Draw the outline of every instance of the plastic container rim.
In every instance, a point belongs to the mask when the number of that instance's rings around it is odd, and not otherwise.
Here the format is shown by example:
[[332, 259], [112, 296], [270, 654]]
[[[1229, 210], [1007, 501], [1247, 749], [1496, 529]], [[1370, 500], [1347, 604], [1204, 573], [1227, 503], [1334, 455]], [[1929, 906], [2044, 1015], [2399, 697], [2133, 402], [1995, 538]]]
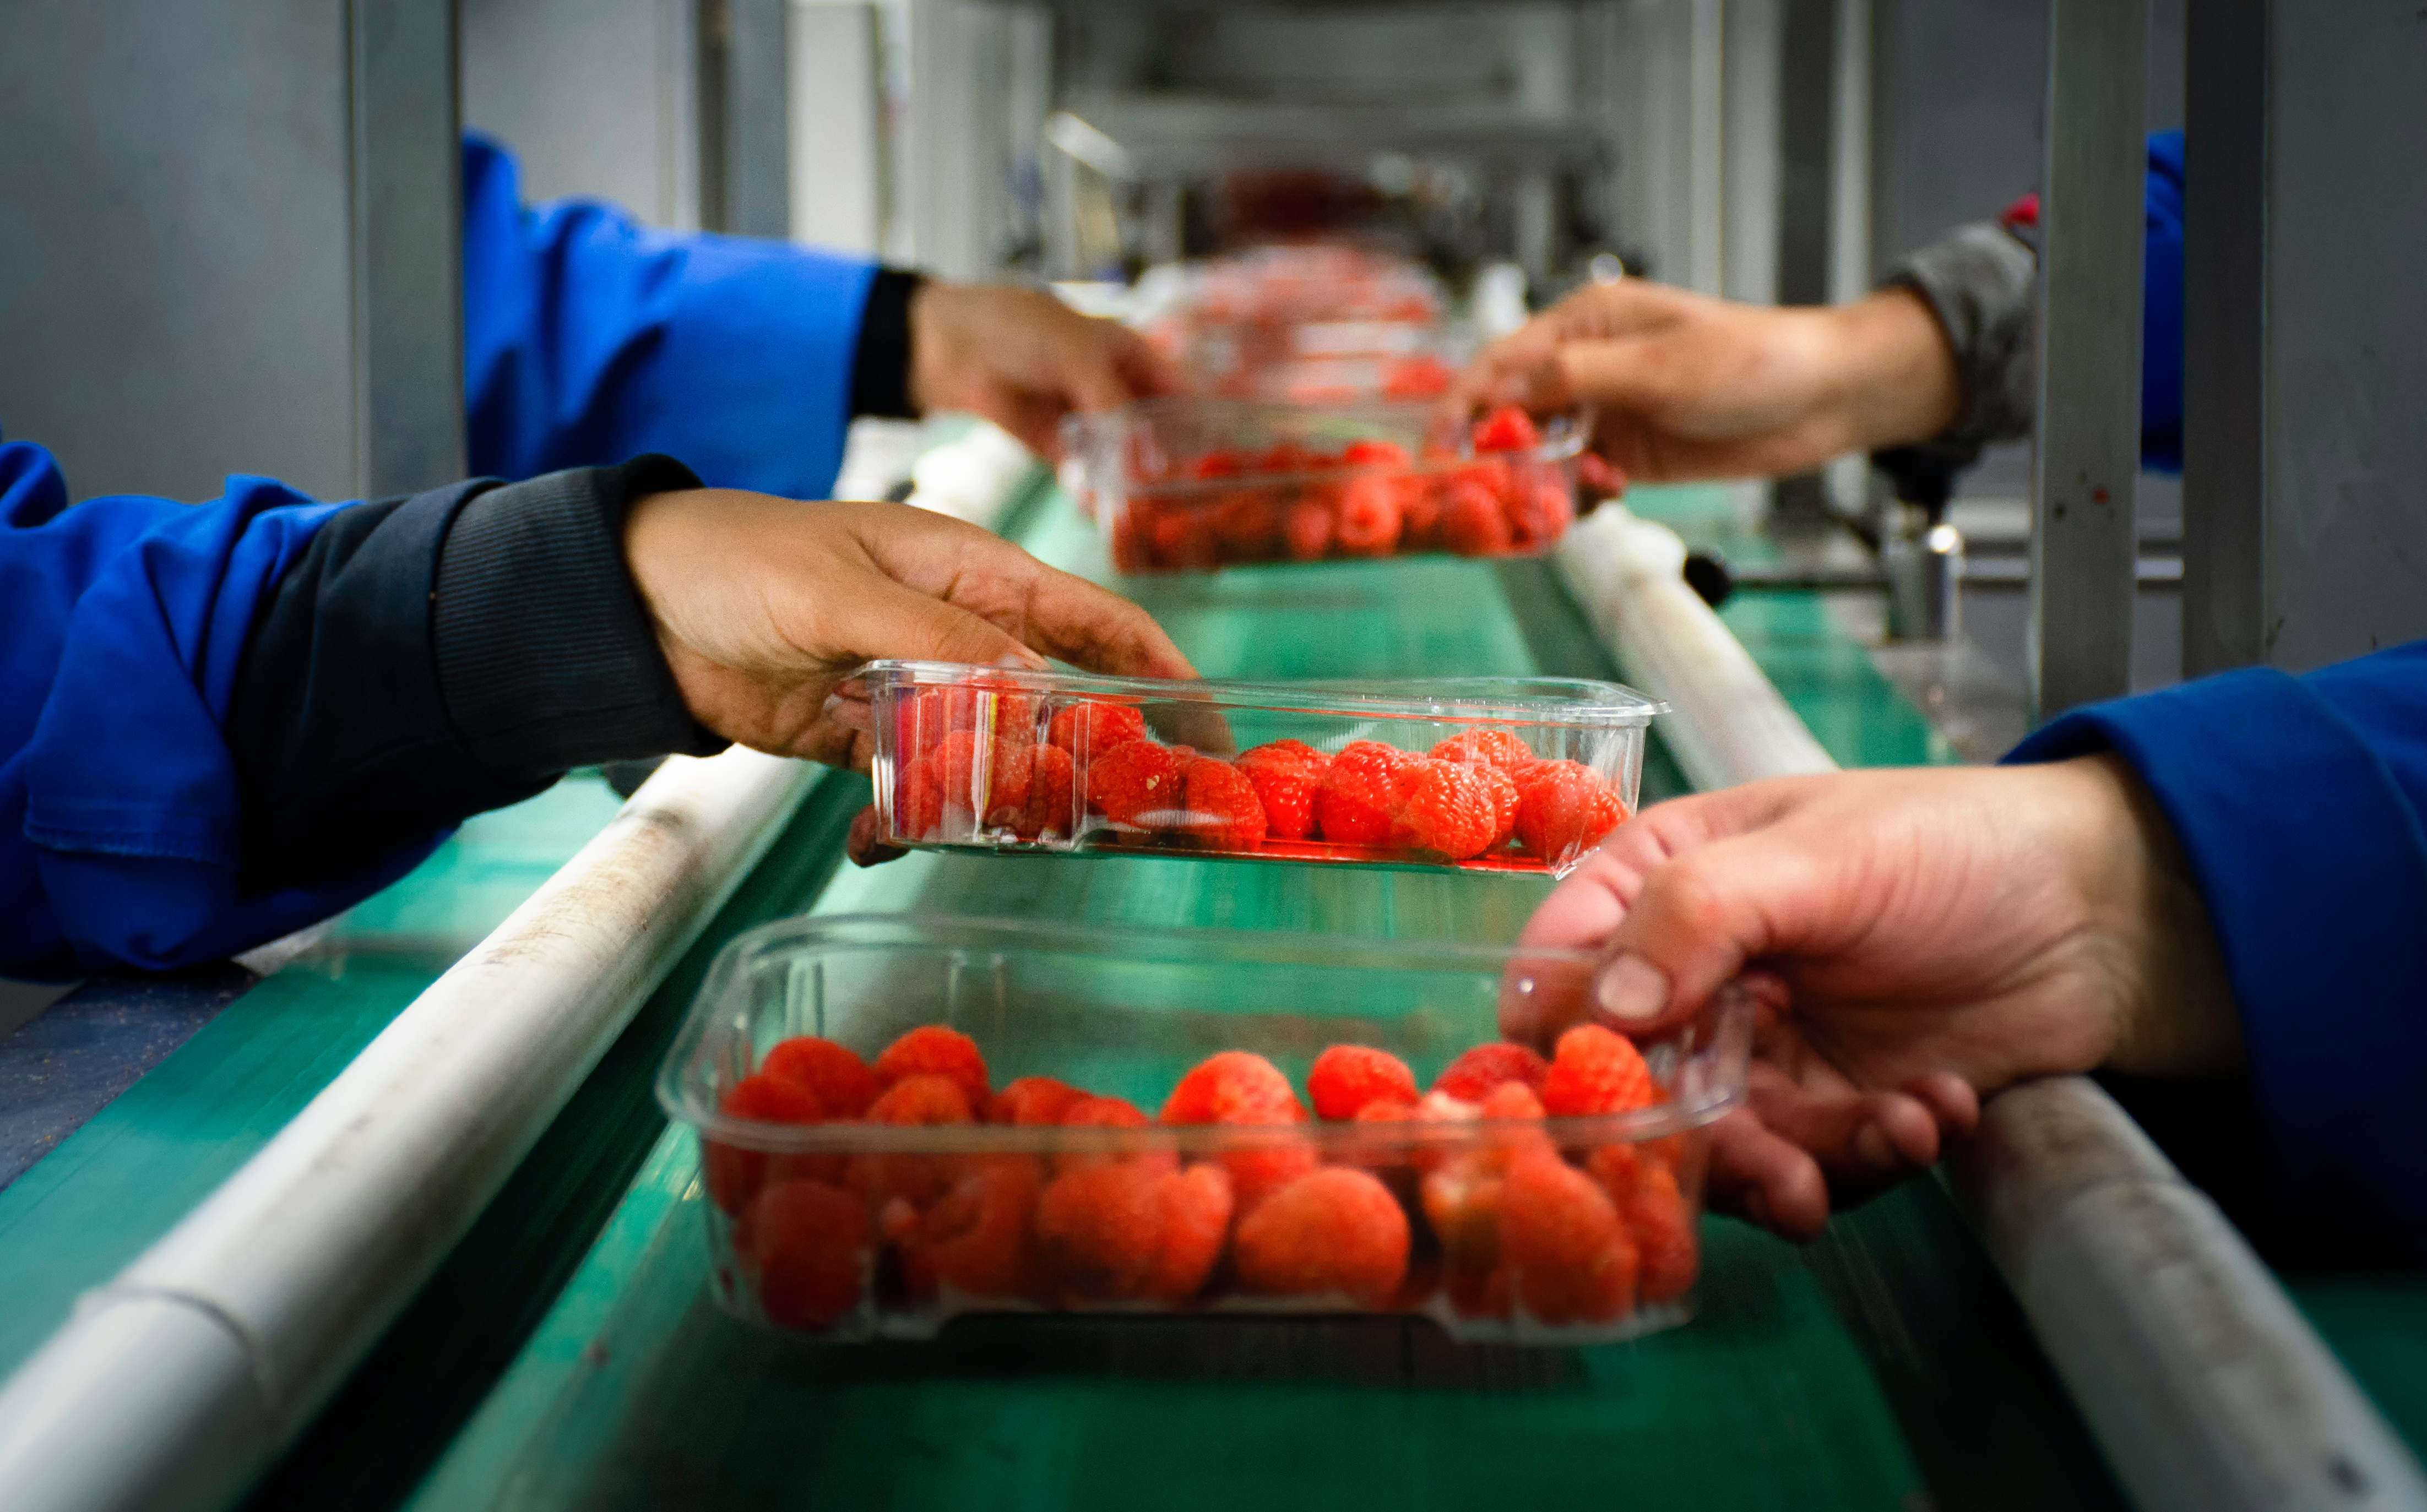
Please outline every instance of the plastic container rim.
[[1428, 1146], [1467, 1147], [1500, 1129], [1542, 1131], [1562, 1146], [1644, 1142], [1705, 1127], [1743, 1102], [1751, 1046], [1753, 1000], [1731, 984], [1702, 1012], [1713, 1026], [1718, 1081], [1696, 1097], [1617, 1114], [1382, 1124], [1311, 1121], [1287, 1125], [1200, 1125], [1067, 1128], [988, 1125], [904, 1126], [840, 1123], [789, 1127], [732, 1117], [697, 1098], [687, 1075], [701, 1052], [733, 983], [755, 958], [776, 949], [823, 944], [847, 951], [887, 950], [911, 944], [968, 953], [1017, 947], [1114, 954], [1132, 961], [1220, 953], [1263, 965], [1313, 964], [1338, 966], [1369, 952], [1390, 969], [1505, 969], [1520, 958], [1589, 969], [1601, 957], [1582, 950], [1376, 939], [1295, 932], [1081, 926], [1052, 921], [962, 918], [940, 919], [874, 913], [792, 919], [762, 924], [735, 936], [720, 951], [659, 1072], [655, 1091], [663, 1112], [716, 1143], [780, 1153], [1126, 1153], [1164, 1148], [1190, 1155], [1308, 1143], [1328, 1153], [1376, 1154]]
[[[983, 677], [991, 691], [1007, 690], [1038, 694], [1100, 694], [1127, 698], [1317, 715], [1468, 723], [1513, 723], [1540, 727], [1641, 728], [1670, 707], [1623, 685], [1588, 679], [1522, 677], [1295, 681], [1283, 683], [1221, 679], [1161, 679], [1083, 673], [972, 666], [951, 662], [885, 659], [865, 663], [852, 676], [875, 683], [966, 682]], [[1374, 691], [1399, 688], [1426, 691], [1430, 696]]]

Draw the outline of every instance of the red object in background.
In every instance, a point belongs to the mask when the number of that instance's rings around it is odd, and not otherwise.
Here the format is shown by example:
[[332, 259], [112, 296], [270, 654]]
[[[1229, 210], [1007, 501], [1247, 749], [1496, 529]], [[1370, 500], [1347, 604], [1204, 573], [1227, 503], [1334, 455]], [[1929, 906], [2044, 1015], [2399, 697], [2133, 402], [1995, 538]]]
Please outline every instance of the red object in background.
[[1999, 216], [1999, 223], [2010, 230], [2038, 227], [2040, 216], [2040, 197], [2035, 191], [2019, 196]]

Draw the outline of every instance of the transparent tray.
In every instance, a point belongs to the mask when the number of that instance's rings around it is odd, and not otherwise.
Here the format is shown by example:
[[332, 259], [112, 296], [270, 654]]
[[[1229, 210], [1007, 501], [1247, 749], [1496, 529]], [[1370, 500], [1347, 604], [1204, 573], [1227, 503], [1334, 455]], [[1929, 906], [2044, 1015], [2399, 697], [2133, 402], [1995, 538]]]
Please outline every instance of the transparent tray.
[[1109, 533], [1115, 564], [1127, 573], [1210, 570], [1231, 564], [1386, 557], [1443, 552], [1481, 558], [1539, 554], [1562, 540], [1577, 513], [1577, 465], [1590, 429], [1583, 416], [1559, 416], [1538, 426], [1519, 415], [1490, 417], [1470, 432], [1445, 431], [1435, 409], [1421, 402], [1382, 402], [1324, 406], [1184, 397], [1150, 400], [1064, 421], [1062, 481], [1086, 513]]
[[[1539, 1016], [1577, 1012], [1596, 963], [1588, 953], [1215, 931], [1144, 931], [971, 919], [867, 916], [786, 920], [741, 935], [722, 952], [658, 1079], [660, 1101], [702, 1136], [714, 1293], [725, 1309], [759, 1324], [833, 1340], [929, 1337], [958, 1314], [1004, 1311], [1380, 1312], [1431, 1317], [1459, 1340], [1558, 1345], [1612, 1341], [1681, 1322], [1692, 1313], [1707, 1126], [1742, 1098], [1752, 1014], [1732, 991], [1686, 1026], [1636, 1047], [1597, 1028], [1561, 1035], [1549, 1074], [1497, 1038], [1504, 1002]], [[1388, 1093], [1317, 1067], [1343, 1044], [1396, 1058], [1415, 1083]], [[1623, 1060], [1633, 1080], [1597, 1081], [1578, 1068]], [[1376, 1104], [1348, 1118], [1324, 1117], [1369, 1096]]]
[[1636, 808], [1647, 724], [1664, 707], [1613, 683], [1545, 678], [1279, 683], [1136, 679], [883, 660], [860, 673], [871, 707], [876, 801], [885, 839], [900, 846], [1064, 853], [1106, 848], [1284, 862], [1455, 868], [1466, 871], [1564, 875]]

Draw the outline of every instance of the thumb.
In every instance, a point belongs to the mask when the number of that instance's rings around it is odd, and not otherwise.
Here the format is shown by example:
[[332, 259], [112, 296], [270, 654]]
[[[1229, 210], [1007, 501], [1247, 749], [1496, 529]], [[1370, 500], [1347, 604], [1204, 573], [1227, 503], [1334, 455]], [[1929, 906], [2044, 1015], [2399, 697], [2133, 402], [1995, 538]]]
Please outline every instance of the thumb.
[[1758, 831], [1702, 846], [1651, 870], [1626, 916], [1608, 935], [1609, 955], [1593, 983], [1594, 1013], [1606, 1023], [1633, 1034], [1662, 1029], [1692, 1017], [1723, 984], [1803, 934], [1825, 889], [1808, 852], [1770, 831]]

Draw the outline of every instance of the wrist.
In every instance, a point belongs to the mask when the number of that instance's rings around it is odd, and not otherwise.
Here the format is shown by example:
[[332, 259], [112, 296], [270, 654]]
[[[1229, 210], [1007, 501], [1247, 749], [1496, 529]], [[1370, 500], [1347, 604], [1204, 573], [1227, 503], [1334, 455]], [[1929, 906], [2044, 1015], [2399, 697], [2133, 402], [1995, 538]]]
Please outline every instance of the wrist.
[[1844, 434], [1843, 451], [1868, 451], [1919, 442], [1943, 433], [1961, 418], [1964, 395], [1952, 349], [1927, 302], [1912, 290], [1898, 285], [1824, 312], [1830, 329], [1823, 348], [1832, 354], [1824, 385]]

